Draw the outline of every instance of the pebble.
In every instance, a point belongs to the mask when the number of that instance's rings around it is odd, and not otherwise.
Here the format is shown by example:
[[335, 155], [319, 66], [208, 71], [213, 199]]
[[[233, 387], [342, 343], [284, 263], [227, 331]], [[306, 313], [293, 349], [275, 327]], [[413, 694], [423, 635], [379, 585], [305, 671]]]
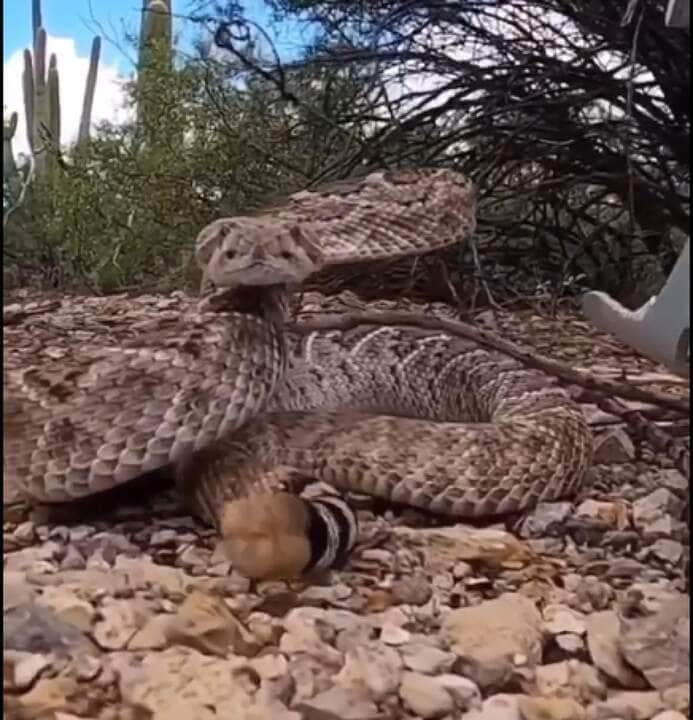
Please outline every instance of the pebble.
[[450, 645], [450, 650], [459, 657], [455, 667], [459, 672], [473, 680], [483, 689], [502, 688], [518, 665], [534, 666], [540, 662], [543, 645], [542, 619], [535, 605], [530, 599], [515, 593], [507, 593], [494, 600], [488, 600], [477, 606], [450, 611], [443, 621], [442, 630]]
[[633, 505], [633, 522], [636, 528], [642, 531], [647, 529], [648, 525], [668, 515], [672, 516], [676, 518], [680, 517], [683, 507], [683, 501], [676, 496], [668, 489], [664, 487], [659, 487], [646, 496], [635, 501]]
[[[359, 503], [359, 520], [367, 538], [377, 537], [377, 546], [364, 549], [345, 569], [303, 581], [253, 583], [231, 569], [215, 533], [163, 501], [117, 513], [105, 520], [51, 523], [15, 513], [6, 516], [3, 583], [6, 716], [54, 717], [58, 720], [135, 720], [133, 712], [153, 717], [256, 720], [378, 720], [389, 718], [476, 720], [681, 720], [689, 715], [689, 608], [683, 571], [689, 553], [688, 527], [680, 520], [688, 480], [657, 457], [633, 460], [630, 434], [621, 426], [600, 433], [594, 481], [577, 500], [542, 503], [515, 522], [482, 528], [451, 522], [434, 528], [422, 514], [391, 509], [376, 519], [370, 499]], [[98, 317], [85, 298], [80, 318]], [[499, 313], [499, 329], [512, 331]]]
[[401, 649], [404, 665], [409, 669], [423, 674], [434, 675], [444, 672], [448, 672], [452, 668], [457, 656], [453, 653], [444, 651], [432, 646], [421, 643], [411, 643], [402, 646]]
[[567, 502], [558, 502], [554, 503], [539, 503], [536, 507], [525, 519], [520, 529], [520, 536], [529, 538], [535, 537], [559, 530], [568, 517], [573, 513], [573, 507], [571, 503]]
[[681, 559], [684, 549], [682, 543], [668, 538], [660, 538], [649, 547], [648, 552], [664, 562], [675, 564]]
[[499, 693], [491, 696], [485, 699], [480, 708], [474, 708], [465, 713], [464, 720], [522, 720], [519, 707], [519, 695], [512, 695]]
[[384, 623], [381, 628], [380, 635], [380, 639], [386, 644], [396, 646], [405, 644], [411, 640], [411, 633], [404, 629], [391, 623]]
[[406, 707], [425, 720], [431, 718], [440, 718], [451, 712], [454, 708], [454, 703], [451, 695], [437, 679], [415, 672], [404, 672], [402, 678], [399, 693]]
[[13, 690], [23, 691], [29, 688], [44, 669], [50, 667], [52, 660], [51, 656], [37, 653], [31, 653], [19, 651], [7, 650], [4, 653], [4, 660], [5, 672], [10, 673], [5, 676], [5, 680]]
[[375, 703], [364, 698], [357, 692], [335, 686], [331, 688], [297, 704], [296, 709], [304, 714], [305, 720], [381, 720], [381, 715]]

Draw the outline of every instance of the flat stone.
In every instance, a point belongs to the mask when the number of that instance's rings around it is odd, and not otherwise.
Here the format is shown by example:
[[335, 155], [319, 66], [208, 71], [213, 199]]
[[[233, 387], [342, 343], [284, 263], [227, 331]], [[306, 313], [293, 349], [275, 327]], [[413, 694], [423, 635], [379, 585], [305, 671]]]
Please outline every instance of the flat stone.
[[608, 430], [600, 436], [595, 443], [594, 464], [604, 464], [608, 465], [624, 463], [632, 461], [635, 456], [635, 448], [631, 439], [627, 432], [622, 427], [618, 427]]
[[43, 670], [51, 666], [52, 656], [38, 653], [31, 653], [14, 650], [5, 650], [3, 654], [4, 682], [6, 689], [24, 691], [28, 689]]
[[230, 652], [246, 657], [254, 657], [263, 647], [256, 637], [236, 618], [222, 598], [209, 595], [196, 589], [188, 595], [176, 614], [170, 618], [167, 628], [167, 636], [169, 640], [192, 647], [204, 653], [224, 657]]
[[665, 469], [661, 468], [656, 470], [656, 476], [657, 484], [675, 492], [684, 493], [688, 491], [689, 485], [689, 481], [679, 470], [672, 468]]
[[402, 659], [396, 650], [380, 641], [372, 640], [356, 644], [346, 651], [344, 665], [338, 674], [334, 677], [336, 683], [345, 688], [360, 691], [371, 699], [379, 701], [396, 691], [400, 683], [403, 667]]
[[23, 603], [4, 612], [3, 646], [5, 650], [10, 649], [33, 653], [52, 654], [59, 656], [68, 656], [80, 652], [84, 652], [97, 654], [98, 650], [79, 628], [58, 618], [52, 609], [32, 603]]
[[484, 700], [481, 708], [473, 708], [464, 714], [463, 720], [522, 720], [519, 707], [519, 700], [520, 696], [516, 694], [498, 694], [491, 696]]
[[681, 559], [684, 549], [683, 544], [675, 540], [664, 538], [660, 538], [653, 543], [648, 550], [649, 554], [653, 555], [663, 561], [675, 565]]
[[399, 693], [405, 705], [417, 715], [425, 720], [431, 718], [441, 718], [454, 710], [454, 704], [451, 694], [434, 678], [415, 672], [405, 672], [402, 676]]
[[579, 505], [576, 511], [576, 515], [595, 519], [602, 522], [611, 527], [622, 529], [628, 526], [628, 520], [626, 508], [623, 503], [599, 501], [591, 499], [587, 499]]
[[655, 490], [644, 497], [637, 500], [633, 503], [633, 522], [636, 527], [642, 530], [646, 529], [649, 524], [667, 515], [679, 518], [683, 508], [683, 501], [666, 488], [660, 487]]
[[436, 681], [449, 692], [457, 708], [464, 711], [475, 708], [481, 708], [482, 704], [481, 692], [478, 686], [471, 680], [460, 675], [444, 673], [436, 676]]
[[523, 720], [585, 720], [586, 716], [586, 712], [581, 705], [571, 698], [557, 697], [538, 697], [520, 696], [519, 701], [519, 707]]
[[518, 664], [531, 668], [538, 664], [541, 659], [543, 640], [542, 618], [533, 602], [525, 596], [513, 593], [507, 593], [496, 599], [485, 601], [479, 605], [451, 611], [443, 620], [442, 631], [450, 644], [450, 648], [458, 657], [455, 667], [456, 671], [474, 681], [483, 689], [500, 688], [509, 680]]
[[569, 607], [564, 605], [548, 605], [543, 609], [544, 627], [547, 632], [553, 635], [557, 635], [563, 633], [572, 633], [580, 636], [586, 632], [586, 622], [584, 614]]
[[[380, 712], [375, 704], [356, 692], [336, 686], [318, 694], [313, 698], [302, 701], [295, 706], [297, 710], [303, 714], [305, 720], [380, 720], [381, 716]], [[232, 714], [227, 717], [234, 717]]]
[[561, 633], [554, 636], [554, 641], [560, 652], [570, 656], [577, 655], [585, 649], [585, 644], [582, 636], [571, 633]]
[[619, 649], [629, 664], [643, 673], [652, 687], [662, 690], [687, 681], [690, 673], [690, 598], [684, 594], [663, 605], [660, 611], [650, 616], [624, 621], [619, 640]]
[[410, 670], [420, 673], [432, 675], [450, 671], [456, 659], [456, 655], [423, 643], [410, 643], [401, 647], [400, 650], [405, 666]]
[[591, 708], [591, 717], [595, 720], [607, 720], [625, 718], [629, 720], [649, 720], [659, 712], [666, 709], [660, 693], [656, 691], [618, 691], [605, 700], [594, 704]]
[[56, 586], [44, 588], [42, 594], [37, 600], [38, 604], [51, 608], [55, 614], [61, 621], [71, 624], [85, 632], [90, 630], [97, 611], [92, 604], [79, 597], [78, 593], [70, 588]]
[[573, 507], [571, 503], [567, 502], [545, 502], [537, 505], [522, 522], [519, 535], [528, 538], [541, 536], [550, 533], [551, 531], [560, 529], [565, 521], [573, 513]]
[[607, 675], [617, 681], [621, 686], [626, 688], [641, 689], [647, 686], [644, 681], [625, 661], [619, 648], [620, 622], [617, 614], [612, 609], [591, 614], [587, 618], [587, 645], [594, 664]]
[[129, 653], [112, 653], [113, 665], [118, 674], [120, 691], [125, 702], [144, 709], [156, 717], [184, 717], [199, 720], [218, 720], [222, 718], [232, 718], [236, 720], [250, 720], [256, 718], [286, 717], [286, 709], [279, 703], [255, 696], [248, 686], [242, 669], [245, 662], [244, 658], [232, 658], [228, 659], [206, 656], [190, 648], [175, 646], [158, 653], [146, 653], [142, 658]]
[[411, 639], [411, 632], [390, 623], [386, 623], [381, 626], [380, 640], [386, 644], [396, 646], [409, 642]]

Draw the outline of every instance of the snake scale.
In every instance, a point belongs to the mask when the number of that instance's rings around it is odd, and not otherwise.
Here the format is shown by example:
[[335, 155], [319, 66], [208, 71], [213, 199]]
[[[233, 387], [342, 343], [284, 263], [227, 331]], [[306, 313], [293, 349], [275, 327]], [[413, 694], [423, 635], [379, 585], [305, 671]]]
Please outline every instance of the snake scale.
[[[451, 170], [420, 170], [372, 174], [362, 179], [292, 196], [287, 202], [254, 215], [216, 220], [198, 235], [196, 257], [203, 270], [205, 287], [216, 289], [195, 308], [178, 316], [153, 316], [150, 325], [120, 344], [72, 347], [56, 357], [43, 353], [28, 366], [14, 362], [5, 342], [4, 395], [5, 418], [4, 447], [5, 470], [28, 497], [40, 502], [64, 502], [104, 490], [173, 462], [184, 487], [191, 487], [198, 506], [220, 526], [224, 502], [281, 468], [324, 480], [341, 489], [356, 491], [459, 518], [486, 516], [529, 508], [538, 502], [572, 495], [582, 483], [592, 456], [592, 436], [576, 404], [543, 374], [450, 336], [403, 327], [359, 328], [352, 331], [324, 331], [303, 336], [286, 331], [285, 322], [291, 291], [320, 269], [347, 263], [421, 254], [459, 242], [475, 230], [475, 197], [469, 181]], [[343, 311], [337, 299], [320, 301], [321, 310]]]

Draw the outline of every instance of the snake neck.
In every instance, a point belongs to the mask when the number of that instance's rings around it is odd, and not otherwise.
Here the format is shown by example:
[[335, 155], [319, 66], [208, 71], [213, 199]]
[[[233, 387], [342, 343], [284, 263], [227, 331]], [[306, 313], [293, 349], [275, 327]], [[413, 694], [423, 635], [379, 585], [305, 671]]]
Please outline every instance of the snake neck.
[[238, 286], [230, 289], [218, 290], [209, 295], [205, 299], [205, 303], [209, 309], [218, 312], [234, 312], [258, 317], [275, 326], [282, 328], [286, 321], [290, 300], [290, 292], [288, 286], [284, 284], [263, 286]]

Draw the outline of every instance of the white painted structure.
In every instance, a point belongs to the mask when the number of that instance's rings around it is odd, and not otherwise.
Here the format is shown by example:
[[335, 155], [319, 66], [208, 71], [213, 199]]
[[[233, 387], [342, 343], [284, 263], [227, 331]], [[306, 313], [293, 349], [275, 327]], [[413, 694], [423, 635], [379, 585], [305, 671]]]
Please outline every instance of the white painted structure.
[[628, 310], [606, 293], [594, 291], [583, 296], [582, 306], [583, 312], [599, 329], [612, 334], [645, 356], [666, 366], [675, 373], [687, 377], [689, 372], [690, 284], [690, 240], [688, 240], [661, 292], [635, 311]]
[[[582, 308], [585, 315], [600, 329], [610, 333], [642, 354], [666, 366], [674, 372], [685, 377], [689, 377], [690, 338], [690, 240], [688, 240], [673, 270], [659, 295], [653, 297], [636, 311], [629, 311], [606, 293], [594, 291], [586, 294], [583, 298]], [[690, 29], [690, 0], [669, 0], [664, 23], [669, 27]]]
[[690, 28], [690, 0], [669, 0], [665, 16], [665, 26], [675, 28]]

